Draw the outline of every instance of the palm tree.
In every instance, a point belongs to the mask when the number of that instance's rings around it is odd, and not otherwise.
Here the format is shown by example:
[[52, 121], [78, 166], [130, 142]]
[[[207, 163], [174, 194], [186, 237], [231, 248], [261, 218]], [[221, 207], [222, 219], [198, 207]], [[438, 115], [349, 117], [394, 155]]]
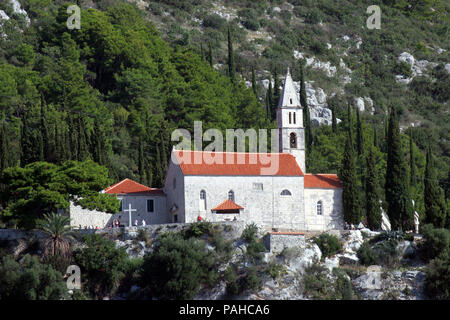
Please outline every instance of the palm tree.
[[58, 269], [66, 267], [70, 261], [72, 252], [69, 240], [74, 238], [70, 226], [70, 218], [59, 214], [52, 213], [50, 214], [44, 214], [44, 218], [38, 222], [38, 225], [43, 232], [48, 236], [44, 243], [43, 259], [53, 264]]

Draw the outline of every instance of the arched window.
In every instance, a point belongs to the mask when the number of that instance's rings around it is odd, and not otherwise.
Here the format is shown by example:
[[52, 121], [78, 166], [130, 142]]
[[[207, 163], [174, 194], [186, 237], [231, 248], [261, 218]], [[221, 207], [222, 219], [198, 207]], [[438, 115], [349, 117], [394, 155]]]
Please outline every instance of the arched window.
[[281, 196], [291, 196], [292, 195], [290, 191], [286, 189], [281, 192]]
[[290, 100], [290, 104], [292, 105], [293, 101], [292, 102], [292, 97]]
[[291, 112], [289, 112], [289, 124], [291, 124]]
[[317, 210], [317, 215], [322, 215], [322, 209], [323, 211], [322, 205], [322, 201], [318, 201], [316, 206]]
[[200, 193], [200, 210], [205, 211], [206, 209], [206, 192], [205, 190], [201, 190]]
[[231, 189], [228, 193], [228, 199], [234, 202], [235, 200], [234, 195], [234, 191], [232, 190]]
[[293, 131], [290, 135], [290, 148], [297, 148], [297, 137], [295, 133]]

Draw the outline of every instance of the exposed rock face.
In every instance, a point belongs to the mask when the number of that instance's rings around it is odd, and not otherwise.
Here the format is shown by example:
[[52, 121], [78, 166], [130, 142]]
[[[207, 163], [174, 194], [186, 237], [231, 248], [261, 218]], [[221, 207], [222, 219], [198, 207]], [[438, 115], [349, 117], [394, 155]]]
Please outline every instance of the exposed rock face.
[[384, 208], [381, 208], [382, 216], [381, 229], [384, 231], [390, 231], [391, 229], [391, 224], [389, 218], [386, 213], [383, 209]]
[[407, 84], [411, 82], [413, 78], [417, 76], [426, 75], [429, 69], [435, 68], [438, 64], [433, 62], [430, 62], [426, 60], [416, 60], [411, 54], [407, 52], [402, 52], [398, 58], [398, 61], [407, 63], [411, 68], [412, 74], [410, 78], [408, 78], [403, 75], [396, 75], [396, 82]]
[[363, 299], [372, 300], [394, 299], [405, 300], [419, 300], [424, 299], [424, 294], [423, 290], [426, 277], [425, 273], [417, 270], [409, 270], [403, 272], [399, 271], [387, 272], [376, 271], [372, 272], [368, 272], [355, 279], [352, 281], [356, 290], [360, 293]]

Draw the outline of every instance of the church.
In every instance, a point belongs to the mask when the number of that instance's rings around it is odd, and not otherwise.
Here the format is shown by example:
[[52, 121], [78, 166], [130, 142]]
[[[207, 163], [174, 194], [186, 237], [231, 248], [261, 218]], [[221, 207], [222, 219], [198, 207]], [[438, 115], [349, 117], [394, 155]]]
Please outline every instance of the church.
[[[293, 231], [321, 231], [344, 228], [342, 201], [342, 186], [336, 174], [307, 174], [305, 164], [305, 135], [303, 125], [303, 110], [288, 68], [277, 110], [277, 125], [279, 136], [279, 152], [269, 154], [277, 157], [278, 170], [270, 173], [264, 173], [263, 157], [268, 154], [231, 152], [172, 150], [172, 157], [165, 180], [164, 188], [160, 189], [151, 188], [126, 179], [101, 191], [110, 194], [116, 194], [121, 201], [120, 212], [108, 218], [107, 226], [115, 219], [119, 219], [122, 225], [146, 224], [179, 223], [188, 223], [201, 220], [214, 222], [243, 220], [246, 224], [254, 223], [264, 230]], [[218, 163], [195, 162], [194, 158], [203, 159], [207, 152], [213, 153], [215, 158], [230, 159], [234, 161], [222, 161]], [[74, 220], [73, 225], [79, 226]]]

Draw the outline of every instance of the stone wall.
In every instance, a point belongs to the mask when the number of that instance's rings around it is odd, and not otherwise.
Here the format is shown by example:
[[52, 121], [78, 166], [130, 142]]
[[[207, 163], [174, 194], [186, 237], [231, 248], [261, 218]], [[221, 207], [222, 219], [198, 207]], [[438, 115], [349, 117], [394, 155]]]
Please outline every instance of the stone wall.
[[[285, 230], [305, 230], [303, 183], [304, 177], [274, 176], [217, 176], [213, 177], [197, 176], [185, 176], [185, 202], [186, 222], [195, 222], [199, 215], [208, 221], [215, 222], [222, 219], [218, 214], [212, 213], [211, 209], [228, 199], [228, 193], [231, 189], [234, 193], [235, 203], [244, 207], [237, 219], [248, 224], [253, 222], [263, 229], [279, 228]], [[202, 210], [200, 203], [200, 190], [206, 190], [206, 210]], [[256, 190], [252, 187], [254, 183], [263, 183], [263, 190]], [[281, 192], [286, 189], [291, 192], [291, 196], [282, 196]]]
[[[112, 223], [112, 214], [107, 213], [95, 210], [84, 209], [80, 206], [76, 205], [71, 201], [69, 210], [70, 224], [71, 227], [78, 228], [81, 226], [81, 228], [92, 226], [94, 228], [98, 227], [99, 228], [103, 228]], [[60, 214], [64, 212], [59, 211]]]
[[267, 248], [271, 253], [283, 251], [284, 248], [299, 247], [305, 247], [305, 236], [303, 233], [293, 232], [270, 232], [265, 238], [265, 244]]
[[[304, 195], [305, 193], [305, 212], [307, 228], [306, 231], [324, 231], [334, 229], [344, 229], [344, 225], [342, 203], [342, 189], [331, 189], [309, 188], [305, 188]], [[317, 202], [322, 200], [322, 215], [317, 215]]]

